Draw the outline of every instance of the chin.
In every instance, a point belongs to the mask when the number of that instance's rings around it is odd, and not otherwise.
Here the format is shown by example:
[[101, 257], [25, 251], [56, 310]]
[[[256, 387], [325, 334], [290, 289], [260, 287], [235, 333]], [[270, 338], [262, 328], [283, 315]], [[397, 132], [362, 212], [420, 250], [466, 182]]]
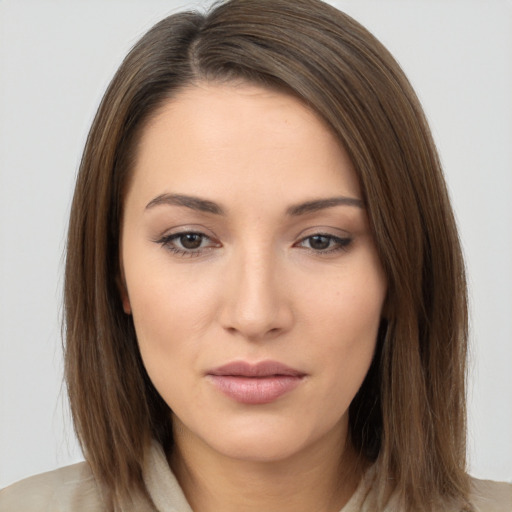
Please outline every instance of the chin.
[[[184, 448], [195, 446], [195, 450], [207, 452], [234, 460], [261, 463], [286, 461], [300, 455], [331, 452], [340, 450], [346, 435], [347, 422], [346, 415], [325, 413], [318, 416], [299, 414], [270, 407], [237, 411], [235, 415], [230, 411], [226, 411], [222, 414], [205, 414], [204, 409], [202, 414], [180, 417], [174, 416], [173, 423], [176, 436], [176, 443]], [[207, 416], [210, 421], [204, 421]]]
[[211, 446], [228, 458], [255, 463], [266, 463], [283, 461], [291, 458], [298, 453], [304, 450], [306, 443], [300, 441], [295, 439], [290, 439], [290, 436], [275, 436], [269, 435], [259, 438], [245, 439], [232, 439], [225, 443], [221, 443], [215, 442], [216, 446]]
[[317, 445], [330, 436], [327, 431], [315, 429], [313, 425], [309, 426], [302, 424], [302, 428], [298, 428], [298, 421], [259, 422], [255, 419], [250, 425], [246, 424], [231, 425], [227, 428], [218, 428], [217, 433], [222, 435], [212, 436], [213, 432], [203, 439], [211, 448], [229, 458], [257, 463], [276, 462], [288, 460], [299, 454], [303, 454], [312, 449], [316, 449]]

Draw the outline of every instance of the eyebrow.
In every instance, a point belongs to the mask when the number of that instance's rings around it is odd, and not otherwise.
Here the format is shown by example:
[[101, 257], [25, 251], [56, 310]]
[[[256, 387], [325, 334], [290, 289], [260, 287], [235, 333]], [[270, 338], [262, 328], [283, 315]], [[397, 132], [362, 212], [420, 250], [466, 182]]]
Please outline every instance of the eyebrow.
[[146, 206], [146, 210], [147, 210], [159, 205], [168, 205], [183, 206], [198, 211], [220, 215], [225, 215], [224, 211], [217, 203], [196, 197], [178, 194], [161, 194], [149, 202]]
[[346, 206], [351, 206], [360, 208], [364, 208], [364, 204], [362, 200], [350, 197], [341, 196], [337, 197], [313, 200], [296, 205], [290, 206], [287, 210], [287, 214], [291, 216], [298, 216], [341, 205]]
[[[156, 206], [163, 205], [183, 206], [194, 210], [217, 215], [225, 215], [225, 210], [215, 202], [203, 199], [193, 196], [178, 194], [169, 194], [165, 193], [158, 196], [151, 200], [146, 206], [146, 210], [150, 209]], [[288, 207], [286, 213], [291, 216], [299, 216], [337, 206], [351, 206], [360, 208], [364, 208], [363, 200], [344, 196], [339, 197], [325, 198], [309, 201]]]

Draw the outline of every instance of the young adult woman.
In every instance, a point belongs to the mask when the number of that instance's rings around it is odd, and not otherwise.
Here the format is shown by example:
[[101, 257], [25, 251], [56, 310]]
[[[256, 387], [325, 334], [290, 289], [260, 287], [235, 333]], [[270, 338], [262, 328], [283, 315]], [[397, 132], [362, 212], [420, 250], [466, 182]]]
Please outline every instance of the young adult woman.
[[215, 511], [371, 511], [512, 510], [511, 486], [470, 480], [465, 466], [466, 284], [457, 232], [436, 150], [418, 100], [396, 61], [369, 32], [349, 17], [318, 0], [232, 0], [218, 5], [206, 15], [189, 12], [169, 16], [150, 30], [129, 53], [108, 88], [92, 126], [83, 155], [70, 217], [65, 280], [66, 378], [75, 427], [87, 462], [22, 481], [1, 493], [1, 510]]

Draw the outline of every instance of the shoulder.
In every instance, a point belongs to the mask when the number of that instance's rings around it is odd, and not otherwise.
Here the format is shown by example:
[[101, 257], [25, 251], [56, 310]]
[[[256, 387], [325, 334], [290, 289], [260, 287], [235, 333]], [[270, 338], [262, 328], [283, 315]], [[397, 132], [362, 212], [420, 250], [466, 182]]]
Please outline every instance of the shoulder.
[[486, 480], [482, 480], [471, 478], [471, 501], [477, 512], [512, 512], [512, 483], [498, 482]]
[[5, 512], [62, 512], [67, 511], [80, 512], [99, 511], [103, 510], [101, 494], [87, 463], [83, 462], [27, 478], [0, 491], [0, 511]]

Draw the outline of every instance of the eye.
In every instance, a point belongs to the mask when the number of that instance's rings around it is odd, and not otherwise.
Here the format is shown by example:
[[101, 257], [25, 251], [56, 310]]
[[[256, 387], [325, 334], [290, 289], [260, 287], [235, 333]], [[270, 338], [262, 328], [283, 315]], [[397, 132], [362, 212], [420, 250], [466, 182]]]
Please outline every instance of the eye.
[[204, 239], [203, 235], [196, 233], [185, 233], [187, 234], [182, 234], [178, 236], [175, 240], [185, 249], [194, 250], [199, 248], [202, 244]]
[[209, 237], [202, 232], [183, 232], [167, 235], [155, 241], [166, 249], [180, 256], [190, 257], [195, 256], [199, 256], [203, 254], [207, 251], [219, 246], [219, 244], [215, 242]]
[[346, 250], [352, 241], [350, 237], [343, 238], [328, 234], [324, 234], [318, 233], [302, 239], [298, 244], [301, 247], [308, 249], [317, 253], [323, 254]]

